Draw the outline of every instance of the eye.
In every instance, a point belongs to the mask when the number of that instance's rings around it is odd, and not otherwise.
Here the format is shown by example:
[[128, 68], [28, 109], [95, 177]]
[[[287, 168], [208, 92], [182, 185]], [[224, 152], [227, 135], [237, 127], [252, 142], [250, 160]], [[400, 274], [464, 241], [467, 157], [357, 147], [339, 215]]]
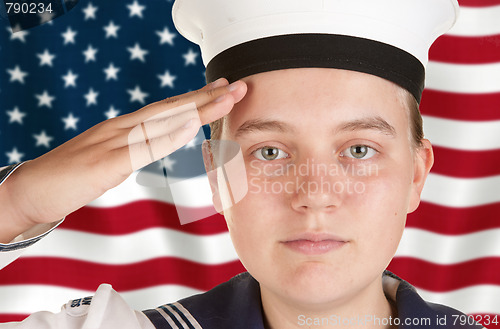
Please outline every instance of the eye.
[[353, 145], [346, 149], [341, 152], [341, 156], [343, 156], [355, 159], [361, 159], [365, 160], [370, 158], [374, 156], [377, 152], [376, 150], [366, 145]]
[[252, 153], [257, 159], [265, 161], [269, 161], [288, 157], [288, 154], [282, 150], [278, 148], [269, 146], [259, 148]]

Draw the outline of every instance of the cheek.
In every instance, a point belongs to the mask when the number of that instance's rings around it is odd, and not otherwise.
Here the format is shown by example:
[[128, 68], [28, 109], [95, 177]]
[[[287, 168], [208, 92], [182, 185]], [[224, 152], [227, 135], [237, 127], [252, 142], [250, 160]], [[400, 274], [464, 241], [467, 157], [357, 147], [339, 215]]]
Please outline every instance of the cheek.
[[372, 253], [374, 249], [379, 251], [377, 254], [385, 258], [393, 257], [402, 235], [406, 220], [406, 210], [408, 206], [411, 184], [410, 186], [411, 179], [408, 173], [396, 168], [386, 168], [373, 176], [358, 180], [359, 186], [363, 186], [363, 193], [353, 193], [345, 198], [343, 206], [352, 210], [351, 216], [358, 219], [354, 228], [358, 235], [356, 240], [359, 241], [359, 245], [365, 252]]
[[243, 264], [247, 267], [247, 263], [255, 262], [262, 258], [263, 253], [270, 250], [270, 246], [273, 242], [272, 238], [277, 236], [277, 232], [279, 228], [275, 224], [277, 218], [280, 218], [278, 205], [282, 205], [281, 194], [265, 193], [263, 187], [254, 184], [253, 188], [249, 179], [249, 190], [245, 197], [240, 201], [224, 212], [225, 217], [233, 244]]

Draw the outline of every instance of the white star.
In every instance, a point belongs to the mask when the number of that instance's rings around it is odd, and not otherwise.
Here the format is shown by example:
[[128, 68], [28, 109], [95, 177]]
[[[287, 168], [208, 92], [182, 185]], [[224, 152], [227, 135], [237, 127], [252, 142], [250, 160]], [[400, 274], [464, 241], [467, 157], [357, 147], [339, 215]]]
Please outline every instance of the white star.
[[92, 45], [89, 44], [87, 48], [83, 53], [85, 57], [85, 63], [86, 63], [90, 61], [96, 61], [96, 60], [95, 56], [98, 51], [98, 49], [97, 48], [93, 48]]
[[191, 49], [189, 49], [189, 51], [185, 54], [183, 56], [185, 60], [185, 66], [187, 66], [191, 64], [194, 65], [196, 64], [196, 59], [198, 55], [199, 54], [195, 52]]
[[111, 105], [108, 111], [104, 113], [108, 120], [115, 117], [119, 115], [120, 111], [116, 110], [113, 105]]
[[84, 95], [85, 100], [86, 98], [87, 103], [86, 105], [88, 106], [93, 105], [97, 105], [97, 96], [100, 94], [97, 92], [95, 92], [91, 87], [88, 93]]
[[16, 67], [13, 69], [7, 69], [7, 71], [10, 75], [10, 82], [18, 81], [22, 84], [24, 84], [24, 78], [29, 74], [26, 72], [21, 71], [19, 66], [17, 64]]
[[176, 35], [175, 33], [171, 33], [167, 27], [166, 28], [165, 26], [163, 31], [156, 31], [156, 33], [160, 38], [160, 45], [166, 43], [167, 43], [173, 46], [174, 45], [173, 40]]
[[56, 56], [52, 54], [51, 55], [47, 49], [45, 49], [44, 53], [40, 54], [37, 54], [37, 58], [38, 56], [40, 60], [40, 66], [47, 65], [51, 67], [53, 66], [52, 62], [53, 60]]
[[7, 27], [7, 31], [11, 32], [10, 39], [11, 40], [18, 40], [24, 43], [26, 42], [25, 38], [29, 33], [28, 31], [22, 30], [21, 26], [20, 25], [16, 25], [16, 26], [12, 28], [12, 30]]
[[92, 19], [96, 19], [96, 17], [95, 15], [98, 8], [98, 7], [93, 6], [91, 2], [89, 2], [87, 7], [82, 10], [83, 11], [85, 16], [85, 20]]
[[132, 90], [128, 89], [127, 92], [131, 95], [130, 102], [137, 101], [141, 103], [142, 104], [146, 103], [145, 102], [144, 98], [148, 96], [150, 94], [142, 92], [139, 86], [136, 86], [134, 90]]
[[66, 30], [66, 32], [62, 33], [61, 34], [64, 39], [64, 45], [68, 44], [70, 43], [75, 44], [75, 37], [77, 34], [77, 32], [72, 30], [69, 26]]
[[8, 163], [9, 164], [18, 163], [22, 161], [21, 159], [24, 155], [24, 153], [19, 153], [16, 147], [15, 149], [15, 146], [11, 152], [6, 152], [7, 157], [9, 158]]
[[113, 37], [118, 38], [117, 32], [120, 28], [120, 26], [116, 25], [114, 25], [113, 21], [110, 21], [108, 25], [103, 27], [106, 33], [106, 38]]
[[12, 111], [8, 111], [6, 112], [9, 117], [9, 123], [11, 123], [18, 122], [19, 124], [23, 124], [23, 117], [26, 116], [26, 113], [22, 112], [20, 112], [18, 107], [16, 105]]
[[79, 120], [79, 118], [75, 117], [74, 118], [71, 112], [66, 118], [62, 118], [63, 123], [64, 121], [65, 126], [64, 130], [70, 129], [77, 130], [77, 126], [76, 125]]
[[159, 168], [162, 169], [166, 169], [170, 171], [172, 171], [174, 166], [176, 162], [175, 160], [168, 158], [170, 157], [166, 157], [162, 159], [158, 162], [159, 164]]
[[174, 88], [174, 83], [173, 83], [176, 78], [177, 77], [169, 74], [171, 73], [167, 70], [163, 75], [157, 75], [158, 77], [161, 81], [161, 87], [168, 86], [172, 88]]
[[137, 59], [143, 62], [145, 62], [144, 56], [149, 53], [147, 52], [149, 51], [141, 49], [139, 43], [136, 43], [133, 48], [131, 47], [127, 48], [127, 49], [131, 54], [130, 60]]
[[43, 12], [38, 14], [38, 15], [40, 18], [40, 25], [46, 23], [50, 24], [51, 25], [53, 24], [52, 20], [55, 16], [55, 13], [52, 13], [48, 11], [43, 11]]
[[36, 140], [36, 145], [34, 146], [44, 146], [48, 148], [50, 148], [50, 141], [54, 140], [53, 139], [53, 137], [46, 135], [45, 131], [41, 131], [41, 132], [39, 135], [33, 134], [33, 136]]
[[50, 108], [52, 108], [52, 102], [55, 98], [54, 96], [50, 96], [47, 92], [46, 90], [42, 93], [44, 94], [35, 94], [35, 97], [39, 100], [38, 107], [44, 106], [44, 105]]
[[78, 77], [78, 75], [73, 74], [71, 70], [68, 70], [67, 74], [63, 76], [62, 77], [62, 78], [65, 82], [65, 88], [72, 86], [72, 87], [76, 87], [76, 80]]
[[103, 70], [105, 72], [106, 76], [106, 81], [110, 80], [111, 79], [118, 80], [117, 74], [121, 69], [117, 67], [114, 66], [113, 63], [110, 63], [110, 64], [107, 68]]
[[197, 139], [196, 135], [192, 140], [187, 143], [186, 144], [184, 147], [186, 149], [190, 149], [195, 147], [196, 145]]
[[146, 7], [142, 5], [139, 4], [137, 0], [133, 0], [135, 1], [131, 4], [127, 5], [127, 7], [130, 11], [129, 17], [137, 16], [141, 18], [143, 18], [142, 12]]

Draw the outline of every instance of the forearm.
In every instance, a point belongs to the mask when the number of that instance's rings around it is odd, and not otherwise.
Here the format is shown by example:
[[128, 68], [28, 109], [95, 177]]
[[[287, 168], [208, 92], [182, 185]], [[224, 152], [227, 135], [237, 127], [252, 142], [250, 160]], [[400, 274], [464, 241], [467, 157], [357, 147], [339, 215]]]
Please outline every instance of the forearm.
[[14, 173], [21, 167], [22, 163], [12, 167], [12, 166], [0, 168], [0, 201], [1, 205], [0, 210], [0, 227], [2, 228], [0, 231], [0, 243], [6, 244], [10, 242], [19, 235], [35, 226], [35, 223], [30, 224], [30, 222], [24, 218], [22, 216], [21, 212], [16, 208], [14, 200], [15, 196], [9, 187], [12, 183], [15, 176]]

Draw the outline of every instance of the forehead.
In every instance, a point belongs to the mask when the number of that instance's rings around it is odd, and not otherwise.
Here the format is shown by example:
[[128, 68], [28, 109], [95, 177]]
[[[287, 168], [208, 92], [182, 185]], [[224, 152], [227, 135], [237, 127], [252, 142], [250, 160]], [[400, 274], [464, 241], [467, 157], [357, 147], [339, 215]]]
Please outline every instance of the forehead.
[[250, 120], [256, 120], [281, 121], [286, 123], [297, 131], [305, 131], [313, 129], [315, 133], [330, 132], [339, 124], [356, 120], [363, 120], [367, 118], [381, 118], [394, 127], [404, 129], [408, 126], [408, 121], [406, 109], [400, 88], [393, 83], [378, 77], [363, 73], [345, 70], [320, 68], [300, 68], [266, 72], [250, 76], [244, 79], [248, 86], [248, 92], [241, 102], [236, 105], [224, 122], [224, 130], [233, 137], [239, 127]]

